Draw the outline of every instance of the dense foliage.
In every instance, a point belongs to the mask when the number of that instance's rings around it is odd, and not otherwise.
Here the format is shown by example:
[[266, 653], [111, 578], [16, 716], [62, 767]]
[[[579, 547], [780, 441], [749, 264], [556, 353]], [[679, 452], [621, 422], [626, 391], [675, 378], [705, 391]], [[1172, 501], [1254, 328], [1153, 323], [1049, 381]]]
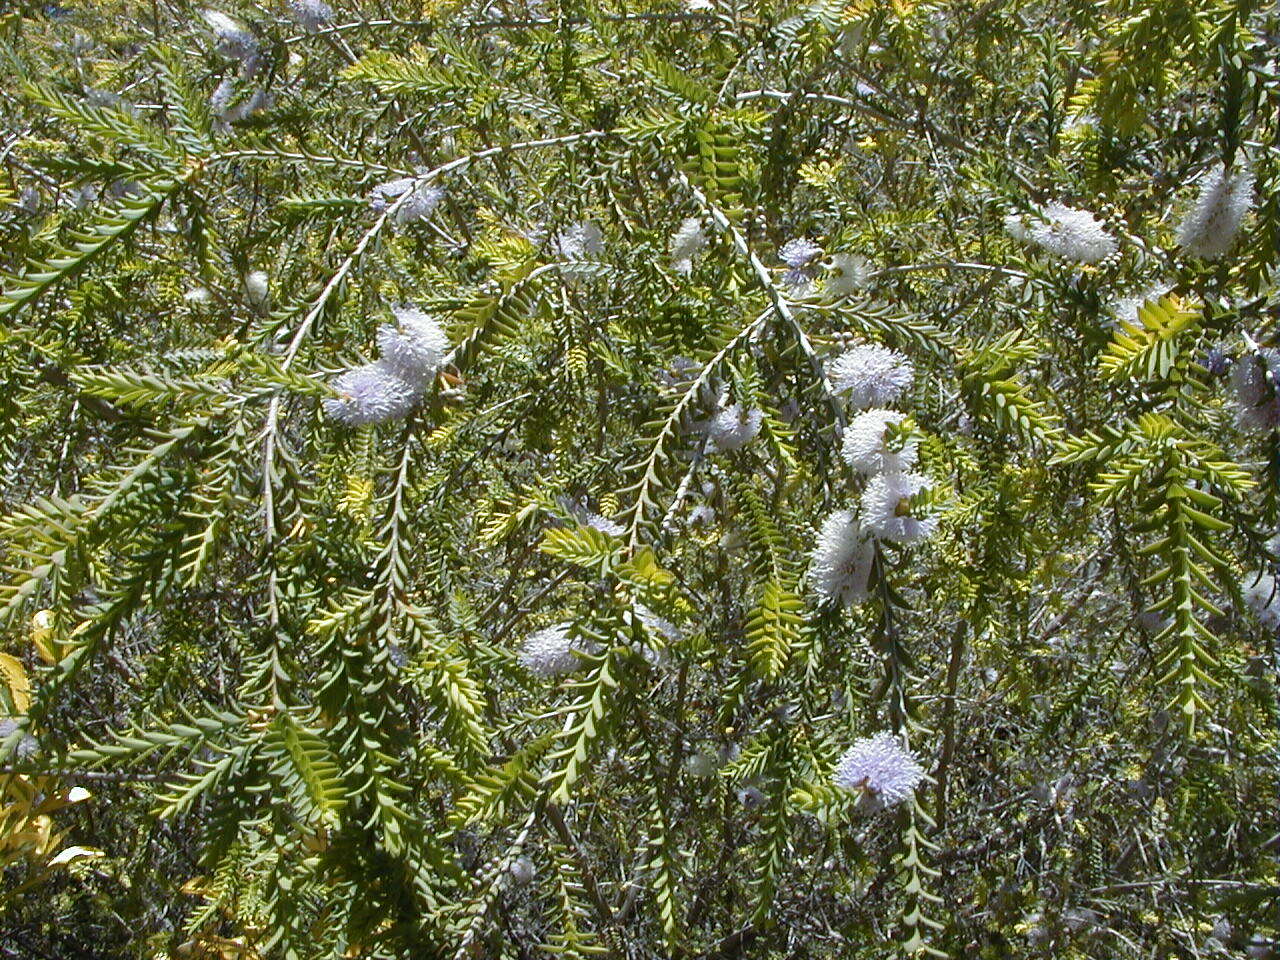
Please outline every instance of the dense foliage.
[[64, 0], [0, 14], [4, 114], [0, 284], [0, 957], [570, 957], [1280, 957], [1277, 506], [1280, 25], [1275, 5], [1217, 0], [855, 0], [796, 5], [726, 1], [227, 0], [212, 10], [180, 0]]

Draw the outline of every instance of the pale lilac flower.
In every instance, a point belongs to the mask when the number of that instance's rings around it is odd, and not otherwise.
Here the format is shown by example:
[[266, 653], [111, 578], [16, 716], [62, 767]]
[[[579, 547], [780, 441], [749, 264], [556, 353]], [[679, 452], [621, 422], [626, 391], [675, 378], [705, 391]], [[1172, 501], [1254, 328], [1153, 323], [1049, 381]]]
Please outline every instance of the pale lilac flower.
[[[27, 760], [36, 754], [39, 750], [39, 744], [36, 738], [29, 733], [23, 732], [14, 745], [11, 758], [18, 760]], [[3, 748], [5, 741], [18, 730], [18, 721], [13, 718], [0, 718], [0, 748]]]
[[915, 465], [917, 453], [916, 441], [912, 439], [890, 445], [888, 438], [891, 432], [890, 428], [899, 425], [906, 415], [896, 411], [878, 408], [865, 411], [852, 419], [846, 428], [842, 451], [844, 458], [855, 471], [867, 475], [883, 472], [900, 472]]
[[333, 381], [332, 386], [339, 396], [335, 398], [326, 398], [323, 402], [324, 409], [332, 418], [348, 426], [364, 426], [402, 418], [409, 414], [419, 397], [418, 392], [383, 361], [376, 361], [347, 371]]
[[904, 748], [895, 736], [887, 732], [882, 732], [871, 737], [858, 739], [840, 759], [833, 774], [833, 781], [837, 787], [851, 791], [866, 791], [887, 808], [910, 799], [924, 776], [924, 769], [916, 758]]
[[929, 538], [936, 530], [938, 520], [934, 517], [917, 518], [907, 511], [907, 502], [930, 486], [929, 478], [916, 473], [893, 472], [877, 474], [868, 481], [861, 500], [861, 519], [865, 527], [877, 537], [905, 544], [915, 543]]
[[886, 406], [894, 401], [911, 386], [914, 378], [914, 366], [908, 358], [888, 348], [875, 344], [858, 344], [838, 357], [831, 363], [830, 376], [835, 392], [847, 392], [853, 407], [860, 409]]
[[1280, 584], [1274, 574], [1255, 571], [1246, 576], [1242, 584], [1242, 592], [1247, 605], [1266, 629], [1273, 631], [1280, 630]]
[[596, 513], [588, 513], [585, 519], [585, 525], [609, 536], [620, 537], [625, 533], [625, 527], [615, 521]]
[[398, 306], [392, 310], [398, 326], [382, 325], [377, 332], [377, 341], [383, 361], [403, 379], [421, 389], [428, 385], [441, 364], [449, 348], [447, 336], [435, 318], [414, 306]]
[[235, 86], [230, 77], [223, 79], [212, 95], [210, 101], [210, 110], [212, 118], [212, 129], [219, 134], [227, 134], [231, 129], [232, 124], [240, 122], [272, 106], [274, 102], [274, 94], [260, 87], [253, 90], [245, 99], [235, 101]]
[[713, 507], [707, 504], [701, 504], [694, 507], [690, 512], [688, 518], [688, 524], [695, 526], [703, 525], [709, 526], [715, 522], [716, 513]]
[[729, 452], [742, 448], [759, 433], [763, 420], [763, 411], [755, 408], [746, 408], [739, 404], [735, 403], [724, 407], [716, 413], [712, 419], [706, 422], [703, 428], [709, 440], [707, 449], [713, 453]]
[[779, 250], [779, 258], [792, 269], [799, 269], [807, 266], [823, 253], [822, 247], [815, 242], [807, 238], [795, 238], [786, 242]]
[[258, 52], [258, 43], [252, 34], [241, 24], [227, 14], [207, 8], [202, 15], [214, 34], [217, 41], [216, 48], [218, 53], [228, 58], [246, 62], [255, 58]]
[[396, 210], [392, 217], [393, 222], [400, 225], [412, 222], [430, 216], [444, 196], [444, 189], [417, 177], [406, 177], [386, 182], [375, 186], [370, 193], [370, 206], [374, 213], [381, 214], [407, 194], [409, 195]]
[[868, 582], [874, 558], [874, 546], [854, 518], [852, 511], [842, 509], [834, 512], [824, 521], [818, 533], [816, 544], [812, 553], [809, 579], [812, 587], [823, 605], [850, 606], [868, 598]]
[[306, 32], [313, 33], [321, 29], [333, 20], [334, 14], [333, 9], [323, 0], [289, 0], [288, 9], [293, 18]]
[[1263, 348], [1256, 353], [1248, 352], [1234, 362], [1231, 375], [1231, 382], [1236, 394], [1238, 423], [1242, 429], [1258, 432], [1268, 431], [1280, 427], [1280, 396], [1276, 389], [1280, 384], [1280, 351], [1273, 348]]
[[591, 653], [595, 644], [584, 644], [582, 639], [571, 637], [571, 624], [563, 623], [546, 627], [531, 634], [526, 638], [519, 654], [519, 662], [527, 669], [540, 677], [550, 677], [575, 671], [582, 665], [578, 653]]
[[1178, 240], [1181, 247], [1187, 253], [1207, 259], [1218, 259], [1232, 247], [1240, 230], [1244, 218], [1252, 207], [1254, 179], [1252, 171], [1247, 165], [1241, 165], [1228, 172], [1220, 162], [1202, 177], [1199, 195], [1179, 227]]
[[812, 266], [815, 260], [822, 255], [822, 248], [815, 242], [806, 238], [796, 238], [786, 242], [779, 250], [779, 257], [789, 268], [783, 276], [783, 283], [794, 290], [807, 291], [812, 279]]

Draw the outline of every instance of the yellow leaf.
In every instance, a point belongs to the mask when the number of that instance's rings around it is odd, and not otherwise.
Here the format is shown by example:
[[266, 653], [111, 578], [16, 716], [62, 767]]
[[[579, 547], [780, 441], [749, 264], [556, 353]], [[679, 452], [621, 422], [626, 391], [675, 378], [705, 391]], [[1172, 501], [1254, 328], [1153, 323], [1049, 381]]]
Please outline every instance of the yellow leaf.
[[52, 610], [40, 610], [32, 617], [31, 639], [40, 657], [46, 664], [53, 665], [57, 663], [59, 659], [55, 636], [55, 616]]
[[21, 662], [9, 654], [0, 654], [0, 673], [3, 677], [8, 687], [8, 696], [13, 712], [25, 715], [30, 705], [30, 685], [24, 668]]

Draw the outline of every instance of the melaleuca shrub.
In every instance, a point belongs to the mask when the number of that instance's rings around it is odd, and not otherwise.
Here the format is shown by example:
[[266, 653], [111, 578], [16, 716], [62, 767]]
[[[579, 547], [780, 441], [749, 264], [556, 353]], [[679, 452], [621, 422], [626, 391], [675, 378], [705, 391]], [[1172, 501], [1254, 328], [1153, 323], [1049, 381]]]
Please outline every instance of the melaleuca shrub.
[[0, 477], [0, 944], [24, 956], [275, 957], [1135, 957], [1270, 956], [1276, 951], [1278, 318], [1275, 5], [1098, 3], [601, 4], [109, 1], [17, 6], [0, 16], [7, 123], [0, 194]]

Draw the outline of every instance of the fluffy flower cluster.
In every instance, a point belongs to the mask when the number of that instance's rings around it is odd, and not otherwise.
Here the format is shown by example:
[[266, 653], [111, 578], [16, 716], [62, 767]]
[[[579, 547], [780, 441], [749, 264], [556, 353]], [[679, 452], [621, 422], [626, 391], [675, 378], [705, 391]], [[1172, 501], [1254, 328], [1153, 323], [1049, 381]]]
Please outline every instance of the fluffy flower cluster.
[[329, 416], [349, 426], [364, 426], [402, 418], [409, 414], [441, 364], [448, 348], [447, 337], [435, 320], [417, 308], [405, 306], [392, 309], [399, 326], [383, 325], [376, 336], [383, 358], [347, 371], [334, 380], [332, 386], [339, 396], [322, 401]]
[[671, 238], [669, 243], [672, 267], [676, 272], [687, 275], [691, 273], [694, 260], [706, 246], [707, 240], [700, 220], [694, 216], [684, 220], [679, 228]]
[[1006, 230], [1017, 239], [1034, 244], [1057, 257], [1081, 263], [1097, 263], [1112, 255], [1118, 248], [1117, 242], [1093, 214], [1054, 202], [1038, 210], [1030, 223], [1019, 215], [1011, 215], [1005, 218]]
[[789, 268], [783, 276], [784, 283], [795, 291], [806, 291], [812, 279], [812, 265], [823, 252], [821, 246], [808, 238], [796, 238], [786, 242], [779, 250], [779, 257]]
[[1139, 310], [1147, 303], [1158, 300], [1169, 292], [1168, 285], [1154, 284], [1143, 291], [1130, 297], [1119, 298], [1115, 301], [1114, 316], [1116, 323], [1123, 322], [1136, 326], [1140, 326]]
[[1238, 422], [1242, 429], [1257, 431], [1266, 431], [1280, 427], [1280, 395], [1275, 388], [1280, 387], [1280, 351], [1273, 348], [1263, 348], [1256, 354], [1249, 352], [1234, 362], [1232, 369], [1231, 380], [1236, 396]]
[[875, 536], [905, 544], [912, 544], [929, 538], [936, 531], [937, 521], [935, 517], [914, 517], [906, 509], [910, 499], [928, 488], [930, 484], [928, 478], [920, 474], [894, 471], [877, 474], [870, 479], [863, 493], [861, 504], [861, 516], [864, 526]]
[[901, 423], [906, 416], [898, 411], [876, 408], [865, 411], [854, 417], [846, 429], [843, 446], [843, 456], [852, 468], [861, 474], [870, 475], [886, 471], [897, 472], [909, 469], [916, 463], [917, 449], [916, 441], [909, 438], [903, 443], [890, 442], [891, 428]]
[[219, 54], [230, 59], [236, 59], [248, 65], [257, 58], [259, 48], [256, 38], [240, 23], [225, 13], [207, 8], [201, 14], [213, 32], [217, 41], [216, 48]]
[[1243, 165], [1229, 171], [1219, 163], [1202, 178], [1199, 195], [1180, 225], [1178, 235], [1179, 246], [1187, 253], [1207, 259], [1217, 259], [1224, 255], [1236, 241], [1244, 218], [1252, 207], [1254, 179], [1252, 169]]
[[886, 807], [908, 800], [924, 776], [924, 769], [915, 757], [890, 733], [882, 732], [873, 736], [857, 740], [840, 759], [833, 774], [833, 783], [844, 790], [865, 791]]
[[525, 639], [519, 654], [519, 662], [527, 669], [540, 677], [550, 677], [575, 671], [580, 665], [579, 653], [592, 653], [591, 646], [571, 636], [571, 625], [566, 623], [553, 625], [534, 632]]
[[759, 433], [763, 420], [763, 411], [755, 408], [747, 408], [737, 403], [724, 406], [708, 421], [702, 427], [708, 439], [708, 450], [712, 453], [730, 452], [739, 449], [747, 444]]
[[[35, 737], [24, 731], [13, 746], [12, 759], [21, 760], [29, 759], [39, 751], [39, 744]], [[0, 722], [0, 748], [18, 729], [18, 721], [12, 718], [2, 718]]]
[[837, 606], [848, 606], [867, 599], [869, 578], [874, 557], [874, 546], [859, 525], [851, 510], [841, 509], [834, 512], [822, 523], [811, 558], [810, 579], [812, 587], [822, 603]]
[[256, 270], [248, 273], [244, 279], [244, 289], [247, 301], [257, 310], [265, 310], [270, 301], [269, 275], [264, 271]]
[[888, 348], [875, 344], [859, 344], [835, 359], [829, 371], [833, 386], [837, 392], [848, 393], [851, 404], [858, 409], [885, 406], [893, 402], [913, 384], [914, 366], [908, 358]]
[[1242, 592], [1246, 603], [1266, 629], [1273, 631], [1280, 630], [1280, 584], [1275, 575], [1261, 571], [1255, 571], [1245, 576], [1242, 585]]
[[851, 510], [837, 510], [823, 522], [811, 559], [809, 584], [824, 604], [846, 606], [866, 600], [877, 538], [911, 544], [927, 538], [936, 530], [937, 520], [910, 515], [909, 500], [928, 485], [927, 477], [909, 471], [917, 461], [917, 442], [898, 428], [906, 415], [886, 407], [910, 387], [914, 379], [914, 366], [905, 356], [883, 346], [860, 343], [834, 360], [830, 372], [834, 389], [848, 394], [853, 406], [861, 411], [847, 424], [841, 454], [854, 470], [869, 478], [863, 493], [857, 518]]
[[376, 339], [383, 361], [404, 380], [416, 388], [425, 389], [440, 365], [449, 347], [447, 336], [436, 320], [419, 308], [405, 305], [392, 309], [398, 325], [385, 324], [379, 327]]
[[274, 102], [274, 95], [262, 87], [255, 88], [243, 99], [236, 99], [235, 83], [228, 77], [221, 81], [210, 98], [210, 110], [213, 121], [212, 127], [216, 133], [225, 134], [230, 131], [232, 124], [239, 123], [264, 110], [270, 109]]
[[386, 182], [375, 186], [370, 193], [370, 206], [374, 213], [381, 214], [396, 203], [400, 204], [392, 215], [392, 221], [398, 226], [431, 216], [444, 195], [444, 189], [415, 177], [406, 177]]
[[574, 224], [557, 234], [553, 240], [553, 247], [557, 255], [562, 259], [574, 262], [601, 255], [604, 250], [603, 234], [599, 226], [593, 222], [587, 221]]
[[323, 0], [288, 0], [288, 9], [293, 19], [309, 33], [315, 32], [321, 29], [333, 20], [334, 14], [333, 9]]
[[601, 257], [604, 251], [604, 238], [600, 227], [594, 222], [587, 221], [573, 224], [552, 238], [552, 249], [558, 259], [563, 261], [560, 266], [560, 273], [570, 280], [583, 279], [591, 275], [590, 259]]
[[825, 280], [827, 292], [834, 298], [848, 296], [865, 287], [869, 283], [870, 265], [865, 258], [856, 254], [841, 253], [830, 256], [828, 266], [829, 272]]
[[418, 393], [384, 361], [379, 360], [348, 370], [336, 378], [331, 385], [338, 394], [337, 398], [326, 398], [323, 402], [325, 411], [334, 419], [349, 426], [365, 426], [406, 417], [417, 402]]

